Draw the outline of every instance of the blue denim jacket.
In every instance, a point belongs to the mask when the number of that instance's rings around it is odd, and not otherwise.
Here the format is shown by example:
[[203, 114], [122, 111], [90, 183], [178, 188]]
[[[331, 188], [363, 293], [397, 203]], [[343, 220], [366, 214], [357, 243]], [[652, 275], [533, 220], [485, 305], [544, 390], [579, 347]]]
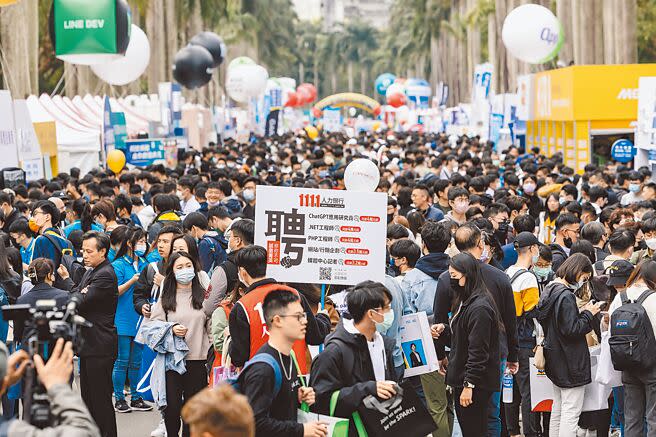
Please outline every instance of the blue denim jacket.
[[428, 317], [432, 316], [437, 284], [437, 280], [440, 274], [448, 269], [448, 264], [449, 256], [443, 253], [431, 253], [422, 257], [417, 263], [414, 269], [408, 272], [403, 279], [401, 285], [405, 301], [404, 314], [410, 314], [425, 311]]
[[143, 324], [137, 336], [136, 341], [144, 344], [157, 353], [152, 365], [152, 373], [150, 377], [150, 388], [155, 402], [158, 409], [162, 410], [167, 406], [165, 373], [169, 370], [173, 370], [180, 374], [186, 373], [185, 359], [188, 353], [189, 349], [184, 339], [173, 334], [172, 327], [177, 323], [158, 321], [149, 321]]

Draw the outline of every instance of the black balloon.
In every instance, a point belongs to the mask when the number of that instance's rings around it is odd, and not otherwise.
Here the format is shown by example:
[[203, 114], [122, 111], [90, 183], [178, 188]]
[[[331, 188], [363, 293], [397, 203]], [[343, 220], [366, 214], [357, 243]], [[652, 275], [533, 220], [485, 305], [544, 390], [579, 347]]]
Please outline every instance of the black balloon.
[[196, 35], [190, 40], [189, 44], [204, 47], [209, 51], [213, 59], [213, 68], [218, 66], [224, 61], [224, 54], [222, 50], [222, 45], [224, 46], [222, 38], [213, 32], [205, 31]]
[[179, 50], [174, 59], [173, 72], [173, 76], [176, 81], [188, 89], [192, 89], [200, 87], [208, 83], [211, 79], [213, 71], [213, 59], [211, 53], [203, 47], [196, 45], [190, 45]]

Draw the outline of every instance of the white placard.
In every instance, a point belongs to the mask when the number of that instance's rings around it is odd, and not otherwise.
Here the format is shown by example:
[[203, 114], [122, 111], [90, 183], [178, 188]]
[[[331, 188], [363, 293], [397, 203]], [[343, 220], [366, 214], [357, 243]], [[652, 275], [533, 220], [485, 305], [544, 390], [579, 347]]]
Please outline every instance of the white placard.
[[519, 120], [526, 121], [532, 119], [533, 111], [533, 75], [521, 75], [517, 77], [517, 95], [518, 97], [516, 115]]
[[635, 137], [635, 146], [639, 149], [656, 149], [656, 77], [639, 77], [638, 100], [638, 108], [637, 127]]
[[18, 149], [17, 138], [14, 119], [14, 104], [10, 92], [6, 90], [0, 90], [0, 114], [3, 114], [0, 118], [0, 168], [15, 167], [19, 165], [17, 149]]
[[405, 368], [404, 377], [409, 377], [423, 374], [438, 370], [439, 365], [427, 317], [425, 312], [413, 313], [415, 314], [404, 315], [401, 319], [399, 330], [399, 335], [401, 339], [401, 346]]
[[44, 178], [45, 175], [44, 172], [43, 158], [40, 157], [35, 159], [25, 160], [23, 162], [23, 168], [26, 173], [26, 181], [29, 182], [38, 180]]
[[[546, 412], [551, 411], [553, 399], [553, 385], [544, 372], [538, 370], [534, 364], [534, 358], [529, 358], [530, 375], [531, 407], [532, 411]], [[608, 400], [612, 387], [603, 385], [594, 381], [592, 377], [593, 381], [585, 386], [584, 402], [582, 412], [595, 411], [608, 408]], [[590, 349], [591, 369], [591, 375], [596, 375], [600, 351], [600, 347], [594, 347]]]
[[342, 121], [341, 112], [339, 108], [333, 109], [325, 108], [323, 112], [322, 118], [323, 128], [326, 132], [338, 132], [342, 130]]
[[384, 193], [359, 192], [266, 186], [258, 186], [256, 193], [257, 200], [255, 218], [255, 243], [267, 249], [267, 276], [282, 282], [294, 282], [320, 284], [354, 285], [366, 280], [384, 282], [386, 227], [386, 213], [387, 197]]
[[[34, 129], [27, 105], [26, 100], [14, 100], [14, 112], [18, 146], [18, 154], [19, 160], [25, 163], [28, 160], [41, 160], [41, 152], [38, 138]], [[41, 163], [41, 169], [43, 164]]]

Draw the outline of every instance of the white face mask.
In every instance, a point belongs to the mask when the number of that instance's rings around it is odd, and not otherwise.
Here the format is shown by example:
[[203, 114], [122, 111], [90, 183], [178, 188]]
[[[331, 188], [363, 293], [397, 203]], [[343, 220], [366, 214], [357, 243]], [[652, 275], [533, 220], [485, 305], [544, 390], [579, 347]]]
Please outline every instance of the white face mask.
[[656, 250], [656, 238], [648, 238], [650, 239], [645, 239], [645, 242], [647, 246], [650, 250]]
[[193, 268], [186, 268], [178, 270], [175, 273], [175, 277], [177, 282], [184, 285], [188, 284], [192, 282], [196, 274]]

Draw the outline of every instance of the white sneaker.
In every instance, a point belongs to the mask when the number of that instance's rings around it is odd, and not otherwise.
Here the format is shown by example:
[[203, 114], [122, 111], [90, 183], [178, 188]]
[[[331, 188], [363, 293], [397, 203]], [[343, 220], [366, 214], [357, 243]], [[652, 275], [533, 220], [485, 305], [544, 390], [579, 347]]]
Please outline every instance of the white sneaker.
[[165, 424], [163, 418], [159, 423], [158, 427], [153, 430], [150, 435], [152, 437], [165, 437], [167, 436]]

